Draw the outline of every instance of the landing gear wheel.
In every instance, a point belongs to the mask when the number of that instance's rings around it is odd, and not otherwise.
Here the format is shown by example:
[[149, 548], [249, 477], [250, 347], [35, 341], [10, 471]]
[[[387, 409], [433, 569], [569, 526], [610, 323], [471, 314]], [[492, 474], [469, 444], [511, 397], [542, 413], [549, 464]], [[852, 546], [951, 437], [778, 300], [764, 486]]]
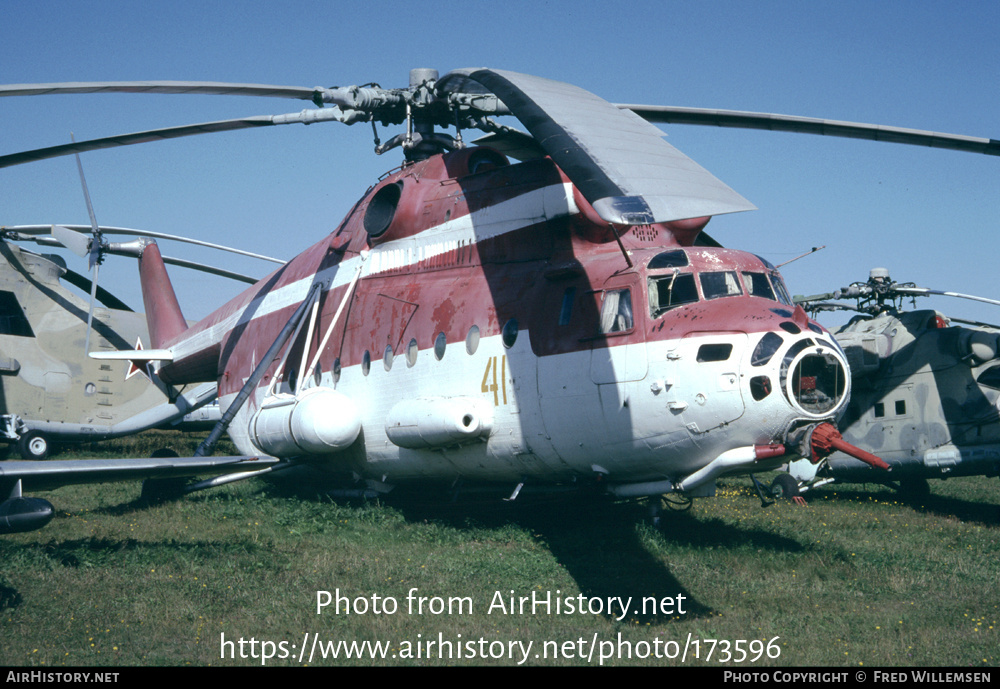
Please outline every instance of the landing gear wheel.
[[770, 488], [771, 494], [775, 499], [780, 499], [793, 500], [800, 495], [798, 483], [790, 474], [784, 473], [780, 473], [773, 481]]
[[36, 460], [43, 460], [47, 459], [50, 447], [47, 439], [40, 431], [30, 431], [22, 435], [18, 440], [18, 449], [20, 454], [23, 459]]

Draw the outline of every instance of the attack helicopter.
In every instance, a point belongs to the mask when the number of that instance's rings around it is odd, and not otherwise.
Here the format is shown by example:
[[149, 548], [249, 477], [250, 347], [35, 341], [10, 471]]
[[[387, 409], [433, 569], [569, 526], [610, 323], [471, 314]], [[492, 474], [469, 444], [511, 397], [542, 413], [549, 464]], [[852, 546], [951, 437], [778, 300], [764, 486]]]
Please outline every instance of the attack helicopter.
[[[146, 359], [169, 385], [217, 381], [223, 418], [192, 458], [68, 462], [57, 469], [30, 463], [0, 468], [0, 481], [17, 504], [24, 528], [37, 528], [46, 509], [39, 498], [21, 498], [21, 489], [42, 489], [72, 481], [235, 472], [187, 485], [186, 492], [232, 480], [307, 467], [337, 478], [356, 495], [379, 495], [405, 484], [444, 486], [444, 496], [484, 483], [500, 487], [510, 501], [526, 490], [574, 487], [628, 498], [674, 492], [687, 496], [710, 495], [719, 476], [769, 470], [794, 457], [823, 457], [837, 447], [878, 465], [879, 459], [843, 441], [833, 424], [849, 400], [851, 380], [845, 354], [831, 334], [792, 302], [779, 272], [760, 256], [711, 244], [702, 231], [712, 216], [752, 209], [752, 204], [667, 143], [652, 122], [688, 122], [834, 134], [999, 154], [1000, 146], [992, 140], [784, 116], [610, 103], [576, 86], [504, 70], [477, 69], [452, 71], [412, 70], [408, 88], [355, 87], [307, 88], [192, 82], [147, 82], [0, 86], [0, 96], [106, 92], [218, 94], [304, 99], [317, 106], [294, 114], [228, 120], [92, 140], [0, 157], [1, 167], [77, 152], [194, 134], [293, 123], [337, 122], [405, 125], [405, 131], [376, 146], [378, 154], [401, 148], [405, 161], [370, 187], [329, 235], [190, 328], [185, 321], [155, 242], [145, 246], [139, 259], [140, 281], [152, 345], [145, 351], [95, 352], [99, 361]], [[243, 455], [211, 458], [215, 441], [226, 430]], [[528, 132], [497, 123], [499, 116], [515, 116]], [[468, 146], [461, 132], [472, 128], [487, 134]], [[455, 136], [434, 129], [455, 126]]]
[[[61, 255], [32, 252], [19, 245], [29, 241], [52, 249], [89, 241], [81, 232], [83, 227], [34, 226], [0, 227], [0, 340], [4, 354], [0, 367], [0, 436], [16, 447], [23, 458], [41, 460], [49, 455], [52, 443], [102, 440], [131, 434], [150, 428], [179, 421], [216, 398], [214, 382], [176, 388], [164, 384], [149, 368], [128, 363], [99, 362], [86, 355], [87, 330], [93, 333], [93, 345], [99, 350], [137, 349], [149, 344], [145, 318], [99, 285], [94, 292], [98, 307], [88, 313], [88, 303], [71, 288], [90, 293], [92, 280], [69, 269]], [[257, 280], [242, 274], [168, 256], [166, 262], [252, 284]], [[129, 228], [102, 227], [100, 234], [144, 236], [152, 233]], [[212, 244], [214, 248], [241, 253], [276, 262], [282, 261]], [[154, 233], [162, 239], [186, 241], [183, 237]], [[121, 244], [107, 245], [106, 250], [118, 251]]]
[[847, 356], [852, 376], [852, 398], [838, 426], [846, 440], [881, 457], [891, 468], [891, 473], [878, 472], [840, 452], [834, 452], [819, 463], [792, 461], [786, 474], [777, 475], [771, 490], [782, 497], [793, 497], [812, 488], [833, 482], [882, 483], [914, 496], [928, 493], [927, 479], [977, 475], [996, 477], [1000, 472], [1000, 326], [950, 317], [934, 309], [902, 310], [904, 300], [938, 295], [1000, 305], [1000, 301], [956, 292], [936, 290], [894, 281], [885, 267], [871, 270], [868, 282], [858, 282], [831, 293], [795, 297], [795, 301], [812, 313], [846, 309], [859, 312], [833, 334]]

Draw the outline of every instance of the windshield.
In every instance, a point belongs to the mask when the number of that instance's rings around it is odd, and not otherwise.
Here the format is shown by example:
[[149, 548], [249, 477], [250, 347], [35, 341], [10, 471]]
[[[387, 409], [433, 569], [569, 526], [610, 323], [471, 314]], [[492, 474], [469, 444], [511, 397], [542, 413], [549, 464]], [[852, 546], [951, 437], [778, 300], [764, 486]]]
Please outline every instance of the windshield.
[[723, 271], [719, 272], [713, 272], [701, 273], [700, 277], [704, 298], [709, 300], [722, 297], [737, 296], [743, 293], [735, 271]]
[[681, 272], [682, 268], [690, 269], [686, 256], [681, 249], [658, 254], [649, 264], [648, 268], [665, 271], [673, 268], [669, 274], [648, 277], [648, 299], [651, 318], [656, 318], [667, 311], [680, 306], [706, 300], [747, 295], [777, 302], [786, 306], [793, 305], [780, 274], [774, 269], [765, 270]]

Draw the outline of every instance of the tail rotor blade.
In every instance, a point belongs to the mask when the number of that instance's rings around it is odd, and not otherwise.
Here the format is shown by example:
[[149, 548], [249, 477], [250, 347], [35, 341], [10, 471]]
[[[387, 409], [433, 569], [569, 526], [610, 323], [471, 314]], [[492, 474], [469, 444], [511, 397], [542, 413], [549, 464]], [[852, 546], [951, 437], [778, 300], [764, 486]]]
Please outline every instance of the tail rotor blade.
[[[92, 234], [89, 247], [88, 267], [93, 270], [85, 343], [85, 353], [89, 353], [89, 343], [97, 294], [99, 266], [103, 258], [103, 249], [101, 232], [94, 212], [79, 153], [74, 153], [91, 224]], [[71, 138], [75, 144], [75, 137], [71, 134]]]
[[91, 240], [84, 235], [65, 226], [59, 225], [53, 225], [51, 231], [52, 236], [61, 244], [75, 254], [81, 257], [88, 256], [90, 248]]
[[85, 345], [84, 349], [85, 353], [89, 353], [89, 344], [92, 327], [94, 313], [98, 286], [98, 281], [99, 263], [93, 264], [93, 270], [91, 282], [90, 300], [88, 312]]

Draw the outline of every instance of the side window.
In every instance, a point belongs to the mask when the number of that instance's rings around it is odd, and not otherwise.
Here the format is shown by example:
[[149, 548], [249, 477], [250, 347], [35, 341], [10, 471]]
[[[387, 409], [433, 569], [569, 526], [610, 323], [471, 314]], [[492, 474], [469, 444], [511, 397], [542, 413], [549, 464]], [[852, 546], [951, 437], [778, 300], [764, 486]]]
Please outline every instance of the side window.
[[558, 325], [563, 326], [568, 325], [572, 317], [572, 312], [576, 291], [576, 286], [569, 286], [564, 293], [561, 308], [559, 316]]
[[28, 337], [34, 337], [33, 331], [15, 295], [9, 291], [0, 291], [0, 334]]
[[621, 332], [634, 328], [631, 294], [629, 289], [605, 290], [601, 313], [601, 333]]

